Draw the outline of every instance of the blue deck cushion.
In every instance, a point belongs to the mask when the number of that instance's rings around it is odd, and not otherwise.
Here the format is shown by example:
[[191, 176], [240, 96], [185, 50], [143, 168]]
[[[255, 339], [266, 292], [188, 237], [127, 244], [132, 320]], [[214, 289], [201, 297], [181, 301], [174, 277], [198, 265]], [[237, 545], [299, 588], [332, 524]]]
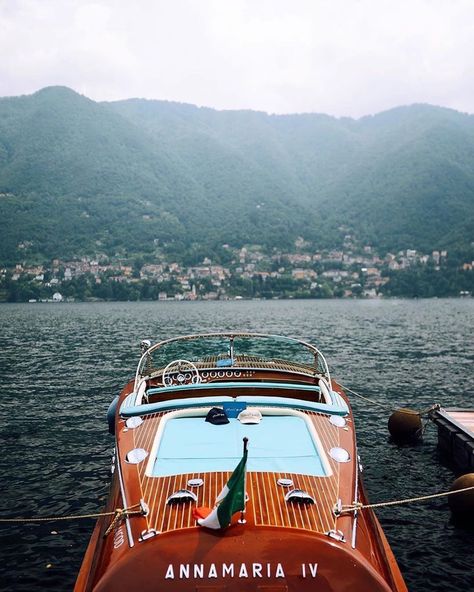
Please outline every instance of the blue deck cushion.
[[164, 411], [172, 409], [176, 409], [188, 407], [207, 407], [220, 406], [225, 402], [232, 402], [236, 400], [229, 396], [214, 396], [210, 397], [198, 397], [179, 399], [169, 399], [153, 403], [138, 405], [125, 405], [126, 399], [120, 409], [120, 415], [123, 417], [130, 417], [136, 415], [143, 415], [160, 411]]
[[[315, 396], [315, 400], [319, 397], [320, 389], [316, 386], [303, 384], [282, 382], [247, 382], [230, 381], [226, 382], [203, 383], [182, 385], [176, 385], [164, 388], [152, 388], [147, 391], [149, 395], [159, 394], [167, 398], [173, 393], [206, 390], [263, 389], [267, 390], [269, 389], [277, 391], [286, 390], [313, 392]], [[332, 406], [343, 408], [348, 414], [348, 408], [344, 400], [339, 393], [331, 390], [330, 394]]]
[[272, 396], [239, 396], [234, 398], [228, 396], [222, 395], [211, 397], [196, 397], [184, 399], [170, 399], [153, 403], [138, 405], [131, 407], [121, 407], [120, 414], [124, 418], [136, 415], [144, 415], [174, 409], [203, 407], [222, 406], [226, 403], [231, 402], [243, 403], [249, 405], [264, 407], [280, 407], [307, 410], [336, 415], [348, 415], [348, 406], [342, 401], [337, 405], [329, 405], [329, 404]]
[[172, 393], [178, 393], [183, 391], [196, 390], [215, 390], [238, 389], [247, 389], [245, 388], [258, 389], [289, 390], [296, 390], [314, 392], [316, 398], [319, 394], [320, 388], [312, 385], [283, 382], [277, 382], [227, 381], [223, 382], [199, 383], [195, 384], [175, 385], [167, 387], [155, 388], [151, 388], [147, 390], [148, 395], [161, 394], [165, 397]]
[[223, 471], [232, 471], [242, 457], [242, 441], [245, 436], [249, 439], [249, 452], [247, 465], [248, 471], [283, 472], [319, 476], [325, 476], [326, 474], [314, 441], [303, 417], [288, 416], [264, 416], [260, 424], [241, 424], [237, 419], [231, 419], [229, 424], [216, 427], [204, 421], [204, 417], [193, 417], [173, 418], [167, 421], [161, 439], [152, 472], [153, 476], [166, 476], [178, 474]]
[[252, 396], [246, 395], [237, 397], [234, 399], [238, 402], [242, 401], [247, 403], [247, 405], [259, 406], [264, 407], [264, 406], [273, 407], [273, 406], [308, 410], [338, 415], [347, 415], [349, 411], [348, 407], [341, 396], [337, 402], [333, 400], [333, 404], [330, 404], [293, 399], [284, 397], [268, 396]]
[[121, 410], [126, 408], [127, 407], [131, 407], [135, 406], [136, 403], [137, 393], [133, 392], [129, 393], [121, 405]]

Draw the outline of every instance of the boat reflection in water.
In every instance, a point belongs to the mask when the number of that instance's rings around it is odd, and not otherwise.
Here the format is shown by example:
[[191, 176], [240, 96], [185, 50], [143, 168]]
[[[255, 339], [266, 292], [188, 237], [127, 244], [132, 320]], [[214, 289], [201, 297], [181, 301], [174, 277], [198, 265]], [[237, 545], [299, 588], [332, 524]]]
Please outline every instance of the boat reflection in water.
[[347, 591], [356, 592], [407, 591], [399, 568], [378, 521], [371, 509], [340, 510], [367, 501], [361, 480], [352, 411], [341, 387], [331, 377], [325, 358], [314, 345], [284, 337], [240, 332], [186, 336], [157, 343], [141, 342], [143, 351], [134, 379], [129, 382], [111, 407], [109, 421], [116, 438], [112, 485], [106, 512], [127, 509], [124, 513], [102, 517], [97, 522], [78, 577], [75, 590], [116, 591], [198, 590]]

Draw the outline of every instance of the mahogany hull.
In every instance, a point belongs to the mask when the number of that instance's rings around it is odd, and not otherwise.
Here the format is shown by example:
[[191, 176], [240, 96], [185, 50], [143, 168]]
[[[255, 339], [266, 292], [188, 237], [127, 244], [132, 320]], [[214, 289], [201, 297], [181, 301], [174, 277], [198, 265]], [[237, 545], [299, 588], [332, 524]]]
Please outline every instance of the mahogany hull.
[[233, 525], [223, 534], [216, 534], [199, 529], [189, 532], [177, 531], [165, 534], [129, 551], [127, 557], [107, 570], [93, 589], [98, 592], [126, 591], [135, 588], [143, 592], [166, 590], [178, 592], [201, 590], [251, 591], [260, 590], [272, 590], [338, 592], [349, 590], [353, 592], [379, 592], [393, 590], [361, 553], [348, 549], [342, 544], [322, 535], [307, 534], [287, 529], [258, 528], [250, 531], [243, 525]]
[[[340, 543], [321, 533], [307, 532], [299, 528], [260, 526], [251, 523], [241, 525], [234, 519], [233, 524], [223, 532], [209, 531], [196, 526], [168, 531], [142, 542], [136, 541], [132, 549], [123, 544], [123, 553], [117, 553], [117, 529], [107, 537], [103, 536], [111, 521], [109, 517], [100, 519], [95, 528], [76, 583], [75, 592], [120, 592], [136, 585], [141, 592], [164, 591], [174, 592], [203, 590], [212, 591], [225, 590], [230, 592], [266, 590], [270, 592], [317, 590], [324, 592], [336, 592], [348, 590], [352, 592], [385, 591], [407, 592], [406, 586], [388, 542], [374, 513], [369, 509], [359, 512], [357, 550], [351, 548], [349, 542]], [[117, 472], [112, 482], [107, 511], [124, 506]], [[340, 524], [349, 536], [349, 517], [340, 517]], [[367, 502], [363, 484], [359, 480], [359, 496], [363, 503]], [[142, 522], [143, 518], [139, 517], [135, 520]], [[120, 532], [125, 532], [122, 524]]]
[[[276, 371], [272, 368], [251, 369], [252, 389], [241, 387], [236, 375], [232, 376], [232, 396], [260, 401], [262, 412], [270, 417], [279, 402], [272, 393], [273, 386], [284, 385], [286, 403], [317, 438], [319, 448], [326, 459], [326, 474], [247, 470], [245, 490], [248, 498], [244, 524], [239, 523], [236, 513], [229, 528], [215, 531], [199, 526], [194, 517], [193, 507], [211, 507], [232, 473], [224, 471], [207, 471], [159, 476], [147, 469], [148, 460], [134, 464], [127, 462], [130, 450], [144, 450], [152, 461], [157, 450], [158, 434], [163, 433], [169, 415], [175, 413], [175, 402], [155, 375], [145, 384], [159, 406], [164, 397], [171, 402], [171, 407], [142, 412], [138, 427], [129, 427], [119, 408], [135, 393], [133, 381], [127, 384], [120, 395], [115, 420], [115, 470], [106, 511], [134, 506], [140, 502], [147, 512], [142, 515], [134, 515], [119, 523], [106, 535], [112, 517], [102, 517], [97, 523], [76, 582], [75, 592], [167, 591], [172, 592], [211, 591], [324, 592], [407, 592], [406, 586], [388, 542], [373, 511], [368, 509], [345, 513], [338, 513], [338, 505], [351, 506], [354, 499], [363, 504], [368, 503], [360, 473], [353, 414], [343, 388], [331, 380], [333, 407], [322, 405], [311, 408], [319, 378], [301, 374], [300, 368]], [[197, 395], [205, 397], [218, 391], [219, 385], [217, 380], [199, 388], [181, 389], [176, 406], [186, 407]], [[314, 502], [310, 505], [289, 503], [281, 480], [290, 482], [292, 487], [310, 492]], [[202, 483], [194, 490], [196, 502], [168, 504], [173, 492], [187, 488], [197, 476]], [[329, 453], [334, 450], [347, 452], [347, 459], [341, 460]], [[333, 421], [333, 412], [344, 418], [344, 422]], [[204, 410], [210, 404], [202, 403]]]

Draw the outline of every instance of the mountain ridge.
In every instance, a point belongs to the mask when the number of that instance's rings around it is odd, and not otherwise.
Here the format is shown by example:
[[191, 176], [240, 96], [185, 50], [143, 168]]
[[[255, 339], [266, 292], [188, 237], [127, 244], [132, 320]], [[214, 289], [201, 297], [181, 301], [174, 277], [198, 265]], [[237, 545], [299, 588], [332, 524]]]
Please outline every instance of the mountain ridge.
[[[255, 242], [269, 249], [280, 246], [288, 249], [299, 235], [319, 246], [338, 246], [347, 231], [385, 251], [403, 248], [436, 249], [442, 248], [469, 249], [474, 232], [473, 212], [474, 192], [474, 117], [441, 107], [422, 104], [397, 107], [381, 113], [356, 119], [318, 114], [272, 114], [248, 110], [220, 110], [183, 103], [137, 99], [98, 103], [66, 87], [47, 87], [27, 96], [0, 98], [0, 216], [9, 222], [0, 245], [0, 262], [7, 265], [22, 257], [62, 257], [102, 251], [111, 254], [153, 253], [156, 246], [179, 257], [199, 247], [212, 253], [224, 242], [239, 246]], [[33, 243], [27, 252], [20, 244]]]

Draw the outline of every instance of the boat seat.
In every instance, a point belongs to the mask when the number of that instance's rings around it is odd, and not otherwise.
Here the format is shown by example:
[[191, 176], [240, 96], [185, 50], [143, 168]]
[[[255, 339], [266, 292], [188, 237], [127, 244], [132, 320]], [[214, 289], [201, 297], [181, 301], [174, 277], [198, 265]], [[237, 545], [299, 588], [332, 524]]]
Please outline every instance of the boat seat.
[[120, 411], [120, 415], [125, 418], [138, 415], [142, 416], [147, 414], [189, 407], [189, 408], [221, 406], [229, 402], [237, 402], [249, 405], [263, 407], [278, 407], [298, 409], [313, 411], [333, 415], [347, 415], [349, 411], [347, 406], [342, 399], [340, 405], [314, 402], [273, 396], [239, 396], [235, 397], [223, 396], [217, 396], [213, 397], [195, 397], [191, 398], [166, 400], [142, 405], [126, 406], [122, 405]]
[[[166, 387], [149, 388], [146, 395], [162, 395], [166, 396], [175, 393], [186, 391], [237, 389], [261, 389], [302, 391], [314, 393], [316, 403], [322, 396], [325, 400], [321, 404], [326, 404], [344, 408], [348, 414], [348, 408], [342, 396], [337, 392], [330, 390], [326, 387], [323, 391], [319, 386], [284, 382], [258, 382], [250, 381], [246, 382], [230, 381], [220, 382], [190, 384], [182, 385], [174, 385]], [[141, 401], [137, 399], [135, 404], [140, 404]]]
[[201, 383], [191, 384], [175, 385], [164, 387], [149, 388], [147, 392], [148, 396], [156, 394], [160, 394], [167, 395], [171, 393], [175, 393], [192, 390], [213, 390], [236, 389], [261, 389], [284, 390], [295, 390], [311, 392], [315, 394], [315, 399], [320, 397], [320, 389], [317, 385], [302, 384], [287, 382], [265, 382], [243, 381], [219, 381], [217, 382]]
[[236, 400], [232, 397], [228, 396], [216, 396], [212, 397], [196, 397], [184, 399], [174, 399], [139, 405], [136, 404], [127, 397], [122, 404], [120, 410], [121, 417], [131, 417], [137, 415], [142, 415], [172, 409], [187, 407], [210, 407], [223, 404], [225, 402], [232, 402]]

